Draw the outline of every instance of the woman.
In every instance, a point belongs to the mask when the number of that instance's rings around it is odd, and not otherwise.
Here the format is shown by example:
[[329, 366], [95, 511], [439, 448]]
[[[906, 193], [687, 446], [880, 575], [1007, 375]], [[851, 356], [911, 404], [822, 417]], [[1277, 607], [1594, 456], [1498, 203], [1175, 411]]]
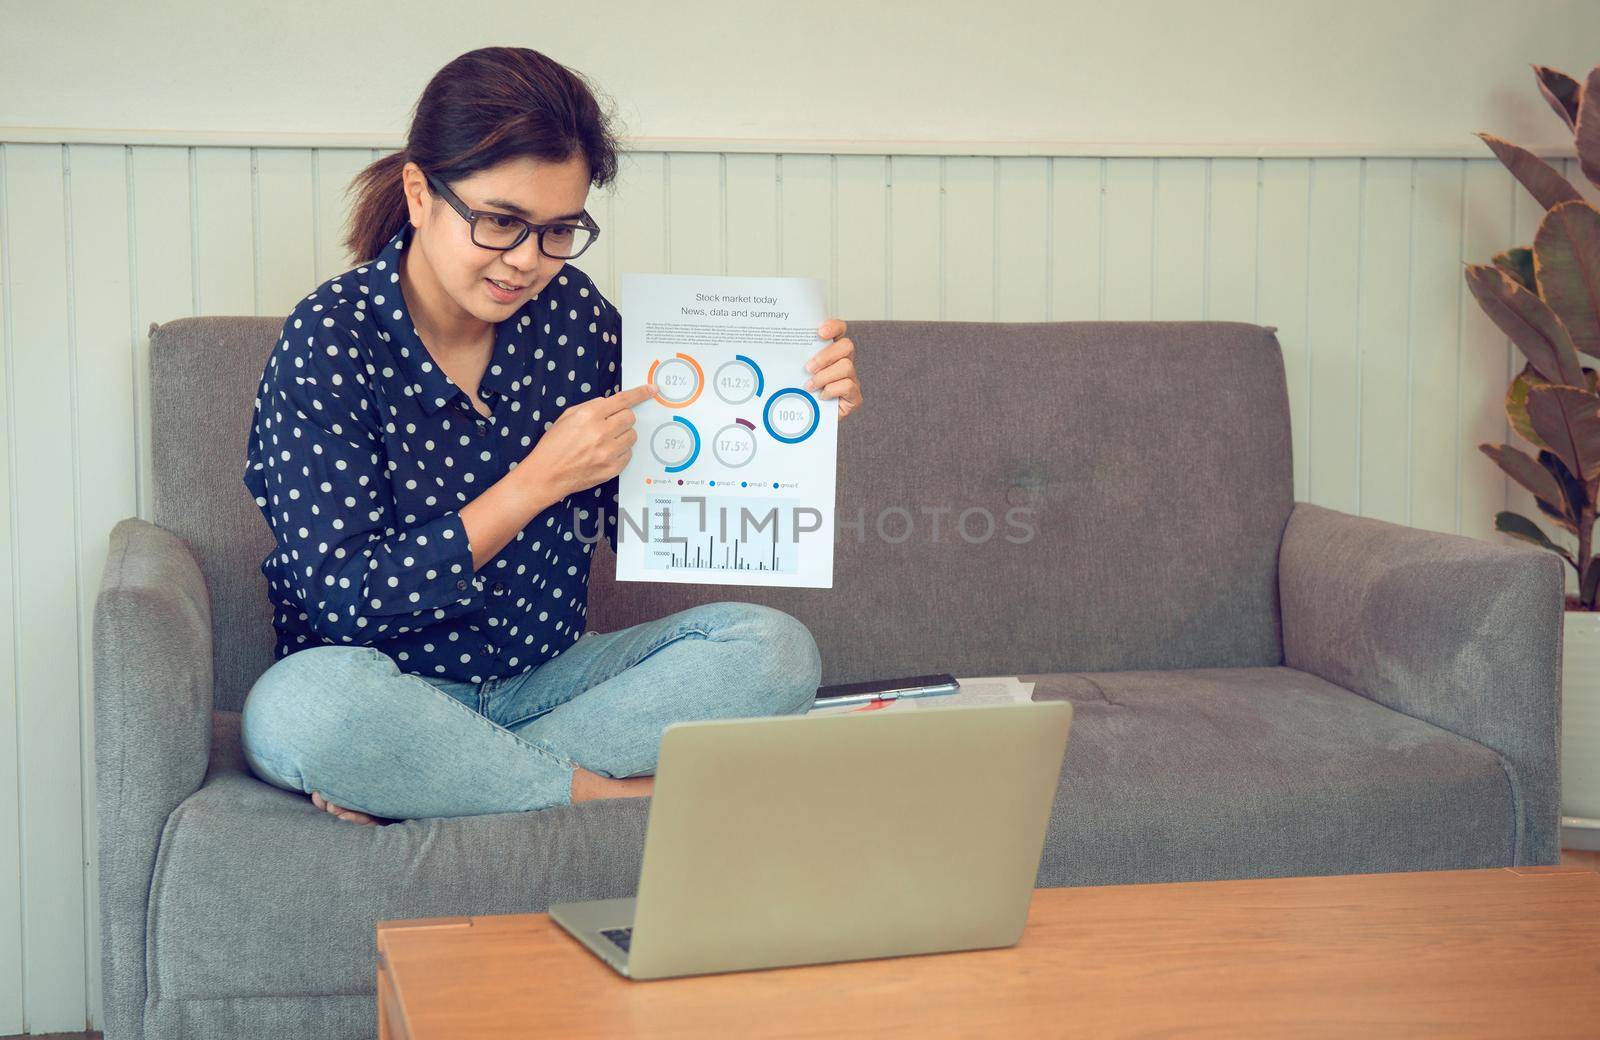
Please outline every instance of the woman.
[[[244, 478], [277, 539], [262, 567], [275, 608], [276, 660], [248, 692], [241, 721], [245, 757], [256, 775], [352, 822], [519, 811], [651, 792], [661, 731], [673, 721], [807, 712], [820, 677], [820, 655], [808, 629], [787, 613], [755, 604], [718, 601], [613, 633], [584, 633], [589, 556], [599, 511], [615, 548], [617, 480], [636, 439], [632, 408], [652, 396], [651, 385], [620, 389], [620, 315], [579, 269], [569, 266], [599, 232], [583, 208], [590, 184], [605, 186], [616, 176], [616, 140], [580, 76], [533, 50], [492, 46], [457, 57], [431, 80], [417, 106], [405, 148], [361, 172], [347, 243], [353, 255], [374, 258], [326, 281], [297, 304], [262, 375]], [[808, 389], [838, 400], [841, 418], [862, 404], [844, 323], [830, 318], [818, 335], [834, 341], [810, 358]]]

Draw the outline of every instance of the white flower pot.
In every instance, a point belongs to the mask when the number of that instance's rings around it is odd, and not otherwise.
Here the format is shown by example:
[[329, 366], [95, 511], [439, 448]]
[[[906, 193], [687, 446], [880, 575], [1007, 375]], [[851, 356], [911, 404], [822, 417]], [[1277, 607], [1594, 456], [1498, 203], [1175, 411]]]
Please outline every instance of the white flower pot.
[[1562, 691], [1561, 780], [1562, 845], [1568, 848], [1600, 850], [1600, 611], [1569, 611], [1565, 612]]

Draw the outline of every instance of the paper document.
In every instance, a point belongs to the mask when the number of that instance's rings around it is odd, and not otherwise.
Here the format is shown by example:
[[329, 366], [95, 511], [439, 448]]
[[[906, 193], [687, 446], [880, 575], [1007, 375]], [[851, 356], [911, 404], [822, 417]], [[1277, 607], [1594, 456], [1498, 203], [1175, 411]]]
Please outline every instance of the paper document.
[[860, 711], [913, 710], [983, 706], [1031, 701], [1034, 682], [1022, 683], [1015, 675], [997, 677], [957, 678], [960, 689], [954, 694], [914, 697], [830, 707], [813, 707], [807, 715], [834, 715]]
[[826, 286], [820, 279], [643, 274], [621, 276], [623, 389], [653, 381], [658, 395], [635, 407], [637, 442], [619, 478], [617, 580], [832, 588], [833, 582], [838, 402], [805, 389], [807, 360], [829, 343], [816, 335], [826, 316]]

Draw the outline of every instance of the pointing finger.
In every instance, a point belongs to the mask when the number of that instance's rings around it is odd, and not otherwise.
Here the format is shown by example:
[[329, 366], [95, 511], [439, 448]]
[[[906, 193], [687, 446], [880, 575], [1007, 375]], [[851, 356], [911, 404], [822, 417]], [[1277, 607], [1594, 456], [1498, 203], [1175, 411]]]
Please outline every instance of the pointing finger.
[[627, 413], [631, 418], [631, 408], [652, 398], [655, 393], [654, 385], [648, 382], [596, 400], [602, 400], [610, 403], [604, 414], [614, 416], [620, 413]]

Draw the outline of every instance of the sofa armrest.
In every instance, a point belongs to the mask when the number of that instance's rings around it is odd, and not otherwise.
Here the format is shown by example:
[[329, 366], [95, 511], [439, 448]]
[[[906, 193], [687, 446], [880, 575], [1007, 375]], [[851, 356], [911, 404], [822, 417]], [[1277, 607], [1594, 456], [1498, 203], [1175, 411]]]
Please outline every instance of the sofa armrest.
[[128, 518], [115, 525], [93, 619], [93, 658], [103, 977], [107, 1036], [141, 1037], [145, 996], [146, 904], [163, 827], [176, 806], [199, 788], [208, 768], [213, 710], [213, 665], [210, 603], [204, 579], [190, 551], [177, 536], [141, 519]]
[[1279, 586], [1285, 663], [1357, 692], [1385, 706], [1477, 742], [1497, 753], [1507, 772], [1516, 809], [1515, 834], [1510, 837], [1515, 864], [1554, 864], [1560, 860], [1559, 726], [1565, 566], [1555, 555], [1529, 547], [1497, 545], [1464, 536], [1429, 532], [1301, 503], [1294, 506], [1279, 551]]

